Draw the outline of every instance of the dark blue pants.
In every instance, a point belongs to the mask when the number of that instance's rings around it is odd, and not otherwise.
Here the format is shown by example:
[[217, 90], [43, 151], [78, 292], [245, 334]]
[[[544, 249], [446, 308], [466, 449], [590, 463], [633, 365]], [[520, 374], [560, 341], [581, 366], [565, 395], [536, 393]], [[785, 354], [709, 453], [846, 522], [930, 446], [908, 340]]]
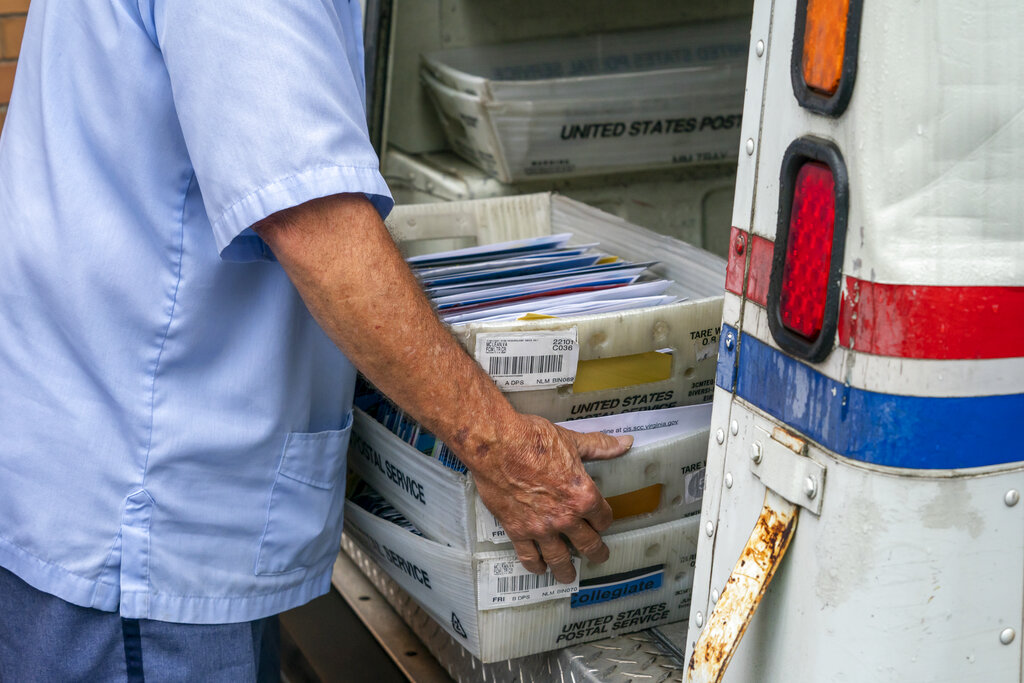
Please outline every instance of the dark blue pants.
[[192, 681], [236, 683], [253, 681], [261, 683], [279, 680], [278, 625], [276, 617], [235, 624], [196, 625], [121, 618], [118, 614], [76, 606], [33, 588], [5, 569], [0, 568], [0, 683], [127, 682]]

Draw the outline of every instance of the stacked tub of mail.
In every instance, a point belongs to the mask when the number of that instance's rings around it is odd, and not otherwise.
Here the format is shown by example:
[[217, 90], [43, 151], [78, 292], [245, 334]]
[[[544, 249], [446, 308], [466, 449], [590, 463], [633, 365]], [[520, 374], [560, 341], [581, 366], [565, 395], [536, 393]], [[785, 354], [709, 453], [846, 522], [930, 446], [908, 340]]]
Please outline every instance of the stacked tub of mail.
[[354, 566], [361, 570], [373, 586], [420, 640], [443, 669], [458, 683], [624, 683], [636, 682], [664, 683], [681, 680], [688, 623], [680, 621], [626, 634], [580, 643], [520, 658], [485, 664], [470, 654], [455, 637], [439, 627], [434, 619], [349, 538], [342, 541], [351, 561], [335, 568], [335, 582], [343, 590], [349, 583], [345, 571]]
[[520, 409], [560, 421], [638, 408], [674, 409], [690, 404], [689, 426], [673, 439], [637, 448], [620, 459], [586, 465], [604, 495], [628, 512], [605, 535], [612, 559], [598, 566], [578, 559], [579, 583], [567, 587], [527, 573], [517, 562], [503, 531], [479, 500], [471, 476], [424, 455], [362, 411], [356, 410], [349, 457], [351, 471], [379, 492], [404, 520], [401, 525], [353, 504], [346, 505], [346, 533], [459, 642], [482, 661], [491, 662], [627, 632], [687, 617], [710, 416], [707, 406], [713, 386], [725, 264], [714, 256], [563, 197], [545, 193], [476, 201], [397, 207], [388, 224], [401, 245], [410, 251], [436, 251], [475, 242], [486, 243], [568, 231], [581, 240], [636, 261], [658, 255], [658, 273], [673, 280], [681, 301], [651, 309], [568, 318], [467, 325], [452, 330], [473, 354], [482, 335], [558, 334], [576, 339], [579, 363], [665, 351], [671, 354], [671, 372], [650, 384], [575, 392], [573, 385], [512, 392], [507, 396]]
[[700, 25], [452, 49], [423, 55], [422, 78], [453, 150], [503, 182], [693, 164], [732, 159], [737, 157], [749, 29], [749, 21], [727, 21]]

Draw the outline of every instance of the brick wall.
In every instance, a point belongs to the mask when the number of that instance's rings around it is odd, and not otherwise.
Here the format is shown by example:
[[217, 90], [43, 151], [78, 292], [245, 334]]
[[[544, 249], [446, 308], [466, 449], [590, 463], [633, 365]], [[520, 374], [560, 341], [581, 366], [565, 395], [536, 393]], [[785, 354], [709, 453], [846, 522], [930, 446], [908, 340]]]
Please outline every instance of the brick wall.
[[0, 0], [0, 129], [2, 129], [13, 84], [16, 65], [25, 24], [25, 18], [29, 5], [29, 0]]

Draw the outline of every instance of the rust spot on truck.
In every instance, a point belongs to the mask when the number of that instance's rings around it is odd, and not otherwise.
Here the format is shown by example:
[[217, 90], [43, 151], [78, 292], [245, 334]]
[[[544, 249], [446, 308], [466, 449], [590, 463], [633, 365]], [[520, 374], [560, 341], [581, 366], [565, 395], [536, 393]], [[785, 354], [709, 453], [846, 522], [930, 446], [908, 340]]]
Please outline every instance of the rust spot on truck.
[[807, 444], [805, 440], [780, 427], [776, 426], [773, 430], [771, 438], [799, 455], [806, 455], [807, 449]]
[[695, 646], [693, 654], [688, 664], [686, 680], [690, 683], [716, 683], [720, 681], [776, 570], [795, 532], [799, 508], [768, 490], [765, 496], [765, 503], [745, 546]]

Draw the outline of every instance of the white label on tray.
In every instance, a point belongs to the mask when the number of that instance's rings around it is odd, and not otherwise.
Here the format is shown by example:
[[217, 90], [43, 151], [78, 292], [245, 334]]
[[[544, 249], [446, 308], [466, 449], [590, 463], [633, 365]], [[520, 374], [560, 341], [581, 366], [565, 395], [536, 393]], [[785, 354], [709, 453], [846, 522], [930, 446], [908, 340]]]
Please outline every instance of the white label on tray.
[[534, 574], [525, 569], [513, 553], [501, 558], [481, 561], [478, 568], [479, 610], [487, 610], [541, 602], [568, 597], [579, 591], [581, 560], [575, 556], [572, 560], [577, 576], [571, 584], [558, 583], [550, 571], [544, 574]]
[[506, 543], [508, 539], [504, 529], [495, 516], [488, 510], [479, 497], [476, 497], [476, 513], [478, 537], [482, 540], [497, 544]]
[[482, 333], [477, 336], [475, 352], [475, 358], [494, 380], [502, 391], [514, 391], [535, 390], [570, 385], [575, 381], [578, 363], [579, 347], [576, 327], [567, 330], [514, 333]]

